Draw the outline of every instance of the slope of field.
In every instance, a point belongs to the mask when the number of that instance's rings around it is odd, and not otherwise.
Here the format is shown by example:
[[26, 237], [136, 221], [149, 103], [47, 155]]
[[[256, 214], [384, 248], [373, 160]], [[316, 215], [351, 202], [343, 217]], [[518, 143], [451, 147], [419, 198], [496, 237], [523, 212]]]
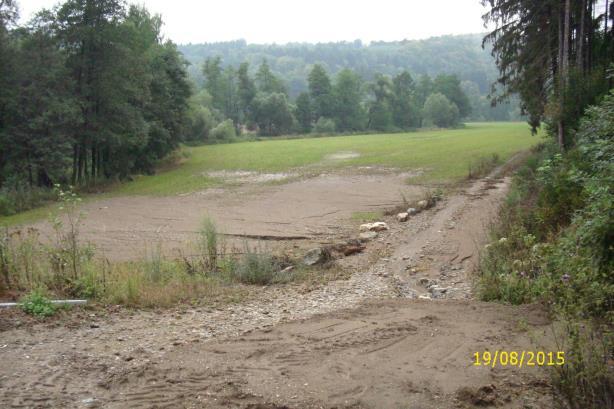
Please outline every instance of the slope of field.
[[[161, 195], [191, 192], [218, 184], [219, 180], [208, 175], [209, 171], [233, 171], [280, 172], [305, 171], [305, 167], [317, 170], [347, 167], [368, 166], [391, 167], [401, 170], [424, 170], [422, 180], [432, 182], [454, 181], [466, 176], [471, 163], [496, 153], [503, 159], [520, 150], [525, 149], [537, 142], [537, 138], [531, 136], [526, 123], [472, 123], [459, 130], [440, 130], [408, 133], [359, 135], [315, 138], [271, 140], [187, 148], [188, 159], [182, 166], [174, 170], [153, 176], [142, 176], [132, 183], [124, 184], [117, 192], [123, 194], [144, 194]], [[351, 153], [340, 160], [335, 160], [334, 154], [341, 153]]]

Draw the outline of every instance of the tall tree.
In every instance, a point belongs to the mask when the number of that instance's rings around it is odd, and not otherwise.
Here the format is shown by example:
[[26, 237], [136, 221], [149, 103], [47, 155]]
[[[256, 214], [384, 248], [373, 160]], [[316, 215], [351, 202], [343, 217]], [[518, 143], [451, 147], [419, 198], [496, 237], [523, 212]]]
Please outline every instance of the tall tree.
[[439, 74], [434, 81], [434, 92], [438, 92], [446, 96], [451, 101], [457, 105], [461, 118], [467, 117], [471, 112], [471, 106], [467, 96], [462, 89], [460, 81], [456, 75], [447, 75]]
[[256, 74], [256, 82], [258, 86], [259, 91], [265, 93], [280, 93], [285, 94], [287, 93], [284, 85], [281, 79], [274, 75], [269, 66], [268, 62], [265, 58], [261, 64]]
[[416, 91], [414, 81], [411, 75], [408, 71], [404, 71], [393, 78], [393, 121], [395, 126], [401, 129], [407, 129], [419, 126], [420, 116], [420, 110], [416, 102], [415, 91]]
[[281, 93], [270, 93], [272, 94], [259, 93], [254, 100], [254, 116], [255, 120], [258, 124], [261, 134], [276, 136], [289, 132], [292, 127], [294, 119], [285, 94]]
[[237, 74], [238, 78], [238, 94], [242, 116], [244, 120], [252, 118], [251, 111], [252, 102], [256, 95], [257, 89], [255, 84], [249, 73], [249, 64], [246, 62], [240, 64]]
[[365, 123], [365, 112], [362, 105], [363, 95], [363, 90], [362, 81], [359, 76], [349, 69], [344, 69], [337, 74], [333, 88], [333, 94], [335, 103], [334, 112], [334, 118], [337, 131], [343, 132], [350, 131], [356, 131], [364, 129]]
[[329, 76], [321, 65], [315, 64], [309, 74], [308, 80], [310, 96], [313, 102], [314, 110], [314, 115], [316, 120], [320, 117], [332, 117], [334, 102], [332, 92], [332, 86]]
[[[584, 108], [606, 92], [611, 85], [606, 79], [606, 70], [613, 61], [613, 57], [609, 51], [612, 47], [611, 32], [603, 22], [608, 20], [605, 14], [594, 15], [596, 0], [548, 0], [544, 1], [530, 0], [481, 0], [490, 10], [484, 17], [485, 22], [495, 24], [495, 29], [484, 39], [485, 43], [492, 43], [492, 51], [500, 71], [498, 82], [504, 93], [495, 96], [499, 102], [515, 92], [520, 95], [523, 111], [529, 115], [529, 122], [534, 132], [544, 118], [550, 124], [557, 128], [557, 139], [561, 149], [572, 142], [569, 138]], [[493, 87], [495, 93], [499, 87]], [[575, 60], [577, 64], [570, 65]]]
[[308, 93], [304, 92], [297, 97], [296, 101], [296, 105], [295, 116], [297, 120], [300, 127], [301, 132], [305, 133], [309, 133], [311, 131], [313, 119], [313, 115], [310, 97]]
[[379, 74], [375, 78], [374, 82], [370, 84], [370, 88], [373, 98], [369, 105], [369, 111], [368, 128], [371, 129], [381, 131], [386, 131], [391, 129], [393, 125], [392, 110], [392, 84], [389, 77]]

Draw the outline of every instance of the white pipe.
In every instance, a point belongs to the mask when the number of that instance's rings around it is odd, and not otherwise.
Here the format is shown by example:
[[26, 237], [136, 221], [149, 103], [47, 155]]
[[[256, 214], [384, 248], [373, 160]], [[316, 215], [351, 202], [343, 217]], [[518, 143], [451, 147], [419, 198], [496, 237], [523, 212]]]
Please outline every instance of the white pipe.
[[[51, 303], [56, 304], [81, 305], [87, 304], [87, 300], [82, 300], [76, 299], [78, 300], [51, 300]], [[7, 308], [19, 306], [22, 303], [16, 303], [12, 302], [10, 303], [0, 303], [0, 308]]]

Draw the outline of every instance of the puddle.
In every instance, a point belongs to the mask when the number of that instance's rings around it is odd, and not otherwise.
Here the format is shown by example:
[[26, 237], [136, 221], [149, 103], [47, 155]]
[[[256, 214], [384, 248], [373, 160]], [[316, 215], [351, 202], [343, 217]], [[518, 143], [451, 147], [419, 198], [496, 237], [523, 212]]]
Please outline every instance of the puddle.
[[360, 157], [360, 154], [356, 152], [350, 151], [343, 151], [328, 155], [327, 154], [326, 159], [329, 160], [338, 161], [351, 159]]
[[262, 183], [278, 181], [282, 181], [290, 178], [296, 176], [296, 174], [290, 173], [261, 173], [253, 171], [229, 171], [224, 170], [218, 171], [207, 172], [205, 176], [222, 179], [229, 182], [240, 183]]

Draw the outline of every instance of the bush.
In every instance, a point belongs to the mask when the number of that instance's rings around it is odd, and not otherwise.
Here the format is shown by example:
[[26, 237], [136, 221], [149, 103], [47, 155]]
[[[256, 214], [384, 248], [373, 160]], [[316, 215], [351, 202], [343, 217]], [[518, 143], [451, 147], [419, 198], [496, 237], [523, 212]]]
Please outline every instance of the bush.
[[236, 132], [233, 121], [230, 118], [221, 122], [215, 127], [210, 131], [211, 137], [213, 140], [220, 141], [228, 141], [232, 140], [236, 138]]
[[610, 363], [614, 358], [614, 340], [612, 333], [614, 326], [614, 218], [614, 93], [610, 93], [600, 106], [590, 108], [581, 123], [575, 139], [578, 145], [563, 155], [546, 146], [527, 161], [527, 165], [517, 172], [507, 200], [492, 231], [493, 241], [483, 252], [480, 263], [479, 294], [483, 300], [498, 300], [516, 304], [540, 300], [550, 306], [553, 313], [566, 324], [563, 339], [569, 358], [565, 365], [554, 370], [553, 382], [570, 408], [594, 408], [611, 407], [614, 384], [614, 370]]
[[244, 254], [237, 260], [229, 266], [229, 274], [231, 279], [244, 284], [257, 285], [264, 285], [273, 283], [283, 281], [279, 273], [282, 268], [281, 264], [269, 253], [259, 249], [251, 250], [246, 242]]
[[34, 290], [24, 297], [22, 299], [19, 304], [22, 310], [28, 314], [41, 317], [46, 317], [54, 315], [56, 311], [56, 306], [46, 297], [42, 291], [38, 290]]
[[331, 134], [335, 132], [336, 128], [335, 123], [332, 119], [323, 117], [320, 117], [317, 121], [313, 129], [313, 132], [317, 134]]
[[11, 215], [38, 207], [46, 203], [57, 199], [57, 195], [52, 189], [32, 187], [27, 186], [27, 184], [19, 184], [12, 188], [4, 188], [0, 190], [0, 216], [7, 216]]
[[458, 125], [460, 118], [459, 108], [444, 95], [440, 93], [432, 93], [427, 99], [423, 108], [423, 112], [424, 124], [427, 126], [434, 125], [443, 128], [451, 127]]

